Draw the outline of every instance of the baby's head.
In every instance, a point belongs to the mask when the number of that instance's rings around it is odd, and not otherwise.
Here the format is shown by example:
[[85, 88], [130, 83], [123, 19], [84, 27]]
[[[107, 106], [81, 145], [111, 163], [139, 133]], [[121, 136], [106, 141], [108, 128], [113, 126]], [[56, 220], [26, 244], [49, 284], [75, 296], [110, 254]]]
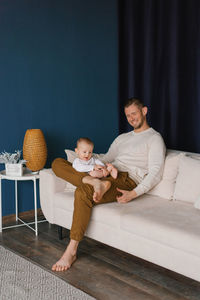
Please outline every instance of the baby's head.
[[88, 161], [92, 156], [94, 145], [94, 144], [89, 138], [85, 138], [79, 138], [77, 141], [77, 147], [75, 148], [75, 152], [76, 152], [80, 160]]

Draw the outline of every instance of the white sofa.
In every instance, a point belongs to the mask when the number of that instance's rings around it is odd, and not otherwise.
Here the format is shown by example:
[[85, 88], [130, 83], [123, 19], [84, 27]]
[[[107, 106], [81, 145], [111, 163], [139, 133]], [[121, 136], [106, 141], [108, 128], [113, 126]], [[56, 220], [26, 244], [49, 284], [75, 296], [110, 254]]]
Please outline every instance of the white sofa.
[[[171, 270], [179, 273], [196, 280], [200, 282], [200, 181], [200, 154], [182, 152], [169, 150], [166, 157], [163, 177], [160, 183], [149, 192], [126, 204], [119, 204], [116, 202], [98, 205], [93, 210], [91, 220], [85, 236], [89, 237]], [[74, 190], [75, 187], [56, 176], [51, 169], [44, 169], [40, 171], [40, 195], [41, 207], [44, 214], [49, 223], [58, 225], [68, 229], [71, 228], [73, 208]], [[75, 155], [73, 151], [67, 150], [68, 160], [72, 162]]]

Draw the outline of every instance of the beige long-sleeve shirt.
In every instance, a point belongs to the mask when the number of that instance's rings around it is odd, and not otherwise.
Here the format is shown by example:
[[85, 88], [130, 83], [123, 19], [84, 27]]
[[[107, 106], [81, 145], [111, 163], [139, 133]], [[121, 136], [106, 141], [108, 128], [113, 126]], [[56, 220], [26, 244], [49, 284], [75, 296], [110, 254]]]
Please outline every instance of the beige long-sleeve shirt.
[[147, 130], [137, 133], [133, 131], [119, 135], [114, 141], [111, 145], [108, 151], [105, 155], [101, 156], [101, 160], [104, 162], [110, 162], [120, 171], [124, 172], [128, 172], [130, 178], [131, 178], [137, 183], [137, 187], [134, 190], [138, 196], [143, 194], [147, 192], [161, 180], [162, 175], [163, 171], [166, 148], [163, 140], [160, 134], [152, 128], [147, 129]]

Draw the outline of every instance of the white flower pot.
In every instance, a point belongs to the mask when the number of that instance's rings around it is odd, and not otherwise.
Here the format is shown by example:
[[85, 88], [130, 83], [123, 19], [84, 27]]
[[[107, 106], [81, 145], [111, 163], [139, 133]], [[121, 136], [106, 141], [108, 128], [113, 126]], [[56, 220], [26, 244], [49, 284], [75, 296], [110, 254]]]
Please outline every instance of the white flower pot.
[[19, 163], [20, 164], [12, 164], [6, 163], [8, 164], [5, 164], [6, 175], [13, 176], [22, 176], [23, 174], [23, 164]]

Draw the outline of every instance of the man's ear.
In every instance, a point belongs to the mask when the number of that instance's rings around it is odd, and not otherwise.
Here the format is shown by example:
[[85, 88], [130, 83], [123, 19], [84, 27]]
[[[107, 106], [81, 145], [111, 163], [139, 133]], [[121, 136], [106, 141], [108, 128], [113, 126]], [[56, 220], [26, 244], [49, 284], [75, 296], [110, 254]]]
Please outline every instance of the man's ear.
[[148, 111], [147, 105], [146, 107], [145, 105], [142, 109], [143, 115], [146, 115]]
[[78, 149], [76, 147], [75, 150], [76, 154], [78, 151]]

